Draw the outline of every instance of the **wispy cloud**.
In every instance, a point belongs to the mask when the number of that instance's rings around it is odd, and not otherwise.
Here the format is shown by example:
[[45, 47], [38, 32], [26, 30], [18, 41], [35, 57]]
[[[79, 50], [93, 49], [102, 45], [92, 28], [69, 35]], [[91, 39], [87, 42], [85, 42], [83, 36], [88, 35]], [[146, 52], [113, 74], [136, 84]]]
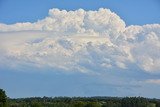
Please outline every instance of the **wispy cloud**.
[[149, 79], [145, 81], [147, 83], [160, 85], [160, 79]]

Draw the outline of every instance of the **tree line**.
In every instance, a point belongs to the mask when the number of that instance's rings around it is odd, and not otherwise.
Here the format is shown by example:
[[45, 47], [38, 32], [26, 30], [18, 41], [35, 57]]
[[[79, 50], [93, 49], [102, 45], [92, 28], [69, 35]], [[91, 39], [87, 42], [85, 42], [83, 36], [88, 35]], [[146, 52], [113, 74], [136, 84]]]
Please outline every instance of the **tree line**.
[[6, 95], [4, 90], [0, 89], [0, 107], [160, 107], [160, 100], [158, 99], [152, 99], [140, 97], [123, 97], [125, 98], [119, 97], [53, 97], [39, 97], [21, 98], [14, 99], [12, 98], [8, 98]]

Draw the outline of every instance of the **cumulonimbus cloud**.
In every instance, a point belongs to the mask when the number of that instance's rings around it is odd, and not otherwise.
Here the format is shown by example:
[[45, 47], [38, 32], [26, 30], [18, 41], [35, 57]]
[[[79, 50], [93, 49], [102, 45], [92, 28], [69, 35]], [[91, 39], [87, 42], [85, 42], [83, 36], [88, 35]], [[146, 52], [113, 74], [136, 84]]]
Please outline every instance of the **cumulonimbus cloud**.
[[74, 11], [70, 11], [55, 9], [49, 9], [49, 16], [42, 20], [40, 20], [34, 23], [27, 22], [25, 23], [18, 23], [10, 25], [0, 24], [0, 54], [1, 52], [0, 60], [1, 58], [0, 65], [6, 65], [8, 62], [8, 66], [17, 68], [21, 66], [29, 66], [49, 68], [57, 69], [65, 71], [77, 71], [85, 73], [92, 72], [105, 71], [114, 69], [129, 70], [134, 66], [143, 71], [150, 73], [160, 73], [160, 35], [160, 24], [153, 24], [141, 26], [134, 26], [134, 25], [126, 27], [125, 23], [119, 16], [107, 9], [102, 8], [97, 11], [86, 11], [81, 9]]

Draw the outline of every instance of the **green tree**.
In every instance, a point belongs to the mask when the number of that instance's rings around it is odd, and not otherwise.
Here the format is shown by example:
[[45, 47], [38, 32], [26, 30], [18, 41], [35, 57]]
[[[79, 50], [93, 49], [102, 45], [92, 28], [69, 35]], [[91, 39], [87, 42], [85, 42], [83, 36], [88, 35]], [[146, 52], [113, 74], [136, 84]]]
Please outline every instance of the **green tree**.
[[84, 107], [101, 107], [100, 103], [96, 102], [90, 102]]
[[101, 106], [103, 107], [121, 107], [121, 104], [113, 101], [108, 101]]
[[149, 107], [156, 107], [156, 104], [154, 103], [150, 103], [146, 106]]
[[31, 107], [43, 107], [41, 103], [40, 102], [36, 102], [34, 100], [31, 104]]
[[73, 107], [84, 107], [85, 105], [85, 103], [81, 101], [77, 101], [79, 102], [74, 102], [73, 105]]
[[2, 89], [0, 89], [0, 107], [6, 107], [7, 105], [7, 97], [4, 90]]

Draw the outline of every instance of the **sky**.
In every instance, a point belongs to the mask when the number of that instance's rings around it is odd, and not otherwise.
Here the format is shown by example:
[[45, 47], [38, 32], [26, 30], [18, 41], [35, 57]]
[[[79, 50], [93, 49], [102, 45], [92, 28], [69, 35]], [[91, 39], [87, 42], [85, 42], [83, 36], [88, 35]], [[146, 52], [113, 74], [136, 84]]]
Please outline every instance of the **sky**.
[[160, 22], [160, 16], [159, 12], [160, 8], [160, 1], [158, 0], [132, 0], [123, 0], [119, 1], [115, 0], [76, 0], [50, 0], [6, 0], [0, 0], [0, 14], [1, 12], [0, 18], [0, 22], [2, 23], [11, 24], [19, 22], [34, 22], [40, 19], [41, 19], [45, 18], [48, 14], [48, 10], [52, 8], [56, 8], [68, 10], [75, 10], [81, 8], [87, 10], [96, 10], [103, 7], [103, 8], [107, 8], [118, 14], [125, 21], [127, 25], [140, 25], [158, 23]]
[[152, 98], [160, 98], [159, 90], [160, 90], [160, 50], [160, 0], [120, 0], [122, 1], [113, 0], [56, 0], [0, 0], [0, 88], [4, 89], [9, 97], [15, 98], [39, 96], [47, 96], [51, 97], [58, 96], [117, 96], [121, 97], [128, 96], [140, 96]]

